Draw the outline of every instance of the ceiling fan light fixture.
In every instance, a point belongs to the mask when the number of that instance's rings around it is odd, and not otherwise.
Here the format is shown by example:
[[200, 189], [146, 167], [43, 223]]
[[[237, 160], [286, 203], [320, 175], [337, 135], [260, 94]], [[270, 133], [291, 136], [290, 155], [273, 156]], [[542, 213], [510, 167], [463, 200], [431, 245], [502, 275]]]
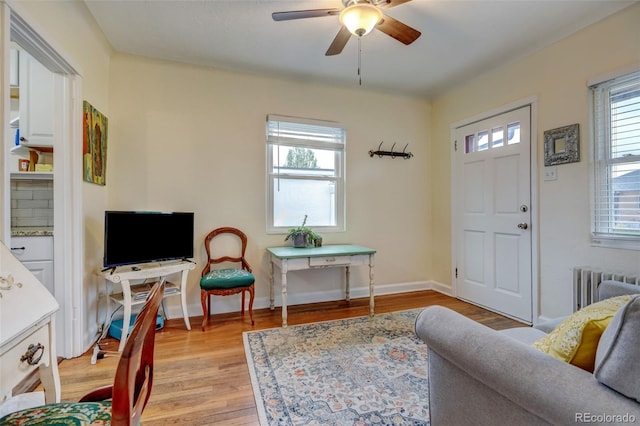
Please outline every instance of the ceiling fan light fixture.
[[356, 3], [344, 9], [340, 14], [340, 22], [354, 35], [361, 37], [369, 33], [383, 17], [382, 12], [374, 5], [367, 3]]

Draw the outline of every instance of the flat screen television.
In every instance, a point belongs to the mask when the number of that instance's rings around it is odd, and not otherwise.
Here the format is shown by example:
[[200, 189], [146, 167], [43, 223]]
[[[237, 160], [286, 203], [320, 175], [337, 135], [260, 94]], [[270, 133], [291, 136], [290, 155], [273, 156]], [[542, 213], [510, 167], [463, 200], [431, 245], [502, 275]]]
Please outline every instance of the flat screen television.
[[118, 266], [170, 260], [188, 259], [194, 256], [194, 212], [162, 212], [140, 211], [105, 211], [104, 253], [103, 262], [105, 268], [110, 268]]

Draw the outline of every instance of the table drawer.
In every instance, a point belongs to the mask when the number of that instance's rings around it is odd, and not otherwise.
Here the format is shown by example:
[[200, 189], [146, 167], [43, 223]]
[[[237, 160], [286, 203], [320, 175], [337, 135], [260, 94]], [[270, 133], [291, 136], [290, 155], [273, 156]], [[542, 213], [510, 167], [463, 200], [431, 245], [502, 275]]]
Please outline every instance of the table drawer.
[[[50, 355], [48, 325], [44, 324], [32, 334], [28, 336], [19, 342], [2, 355], [0, 361], [0, 377], [2, 377], [2, 388], [1, 390], [3, 395], [7, 393], [29, 374], [42, 364], [48, 364]], [[39, 343], [44, 346], [44, 350], [38, 350], [35, 355], [36, 358], [42, 354], [40, 361], [35, 365], [31, 365], [26, 361], [20, 361], [21, 357], [27, 352], [30, 344], [36, 345]]]
[[309, 257], [309, 266], [312, 267], [343, 266], [351, 265], [351, 256], [328, 256], [324, 257]]

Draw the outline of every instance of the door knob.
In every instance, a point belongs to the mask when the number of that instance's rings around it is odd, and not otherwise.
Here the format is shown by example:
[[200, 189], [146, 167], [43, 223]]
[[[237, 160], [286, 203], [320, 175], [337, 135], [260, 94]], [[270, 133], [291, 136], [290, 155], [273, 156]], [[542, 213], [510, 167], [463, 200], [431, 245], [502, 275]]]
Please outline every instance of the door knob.
[[526, 223], [520, 223], [516, 226], [519, 228], [524, 230], [528, 229], [528, 224]]

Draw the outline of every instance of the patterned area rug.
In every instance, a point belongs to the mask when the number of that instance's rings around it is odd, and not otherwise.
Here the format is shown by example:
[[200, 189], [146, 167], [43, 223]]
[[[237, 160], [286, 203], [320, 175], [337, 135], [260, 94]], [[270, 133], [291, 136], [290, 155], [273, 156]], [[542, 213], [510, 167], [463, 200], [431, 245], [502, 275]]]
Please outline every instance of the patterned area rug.
[[243, 333], [245, 350], [260, 420], [262, 426], [283, 425], [429, 425], [427, 361], [427, 346], [416, 337], [414, 329], [415, 318], [421, 309], [362, 317]]

